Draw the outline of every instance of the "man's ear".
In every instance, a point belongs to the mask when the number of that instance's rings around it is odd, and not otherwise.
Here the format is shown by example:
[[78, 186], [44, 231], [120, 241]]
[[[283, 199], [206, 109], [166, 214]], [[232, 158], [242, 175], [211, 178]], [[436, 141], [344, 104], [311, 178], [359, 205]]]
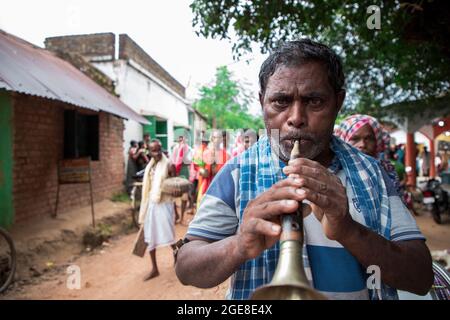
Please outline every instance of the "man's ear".
[[343, 89], [336, 94], [336, 100], [337, 112], [338, 114], [343, 105], [344, 100], [346, 95], [346, 91]]
[[263, 108], [264, 97], [262, 93], [262, 92], [259, 92], [259, 100], [262, 110]]

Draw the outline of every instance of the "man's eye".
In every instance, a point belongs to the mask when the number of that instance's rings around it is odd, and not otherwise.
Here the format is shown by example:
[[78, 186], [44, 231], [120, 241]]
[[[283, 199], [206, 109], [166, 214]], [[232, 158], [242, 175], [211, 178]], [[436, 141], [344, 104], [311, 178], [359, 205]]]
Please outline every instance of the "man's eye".
[[310, 98], [309, 100], [309, 104], [313, 106], [318, 106], [322, 104], [322, 99], [317, 97], [313, 98]]
[[273, 101], [274, 105], [277, 107], [287, 107], [289, 104], [290, 103], [288, 99], [277, 99]]

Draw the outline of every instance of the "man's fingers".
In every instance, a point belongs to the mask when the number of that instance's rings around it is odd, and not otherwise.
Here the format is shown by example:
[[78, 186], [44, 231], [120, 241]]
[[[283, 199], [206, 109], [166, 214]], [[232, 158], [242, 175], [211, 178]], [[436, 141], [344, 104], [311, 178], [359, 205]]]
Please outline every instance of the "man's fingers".
[[271, 237], [277, 236], [280, 234], [281, 230], [281, 226], [275, 223], [261, 219], [257, 218], [253, 218], [247, 227], [247, 232], [255, 234], [263, 235]]
[[324, 209], [329, 207], [331, 203], [329, 197], [309, 188], [304, 187], [300, 190], [304, 190], [303, 191], [301, 195], [303, 201], [304, 200], [306, 199], [317, 206]]
[[291, 176], [291, 175], [296, 174], [302, 176], [304, 176], [316, 179], [327, 179], [331, 177], [332, 175], [327, 169], [318, 167], [311, 167], [303, 165], [297, 164], [293, 164], [285, 167], [283, 169], [284, 174]]
[[301, 184], [301, 179], [289, 179], [285, 179], [282, 184], [281, 184], [276, 187], [271, 188], [267, 191], [263, 193], [250, 203], [253, 206], [263, 204], [274, 201], [287, 199], [300, 200], [296, 191], [300, 188]]
[[299, 204], [297, 200], [287, 199], [272, 201], [255, 206], [251, 208], [252, 212], [247, 214], [251, 214], [254, 217], [268, 220], [280, 215], [284, 213], [291, 213], [297, 210]]
[[288, 162], [288, 166], [304, 166], [312, 168], [316, 168], [322, 170], [327, 170], [325, 167], [318, 162], [305, 158], [295, 158], [297, 159], [293, 159]]
[[291, 178], [291, 176], [286, 179], [281, 180], [272, 186], [273, 189], [277, 189], [292, 186], [290, 187], [294, 187], [299, 186], [300, 183], [298, 175], [293, 175]]
[[312, 178], [306, 177], [302, 177], [300, 178], [301, 182], [301, 186], [303, 187], [307, 187], [307, 188], [319, 193], [326, 195], [330, 189], [334, 189], [330, 187], [329, 188], [329, 184], [320, 180], [319, 180]]

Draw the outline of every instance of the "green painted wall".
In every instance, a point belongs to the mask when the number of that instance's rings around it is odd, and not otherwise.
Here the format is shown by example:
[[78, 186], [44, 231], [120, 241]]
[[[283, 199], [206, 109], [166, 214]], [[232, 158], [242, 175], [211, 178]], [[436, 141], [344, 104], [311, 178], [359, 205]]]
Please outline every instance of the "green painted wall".
[[192, 144], [191, 130], [181, 126], [174, 126], [174, 131], [173, 140], [176, 144], [178, 141], [178, 137], [181, 135], [185, 137], [188, 144], [191, 146]]
[[13, 111], [10, 95], [5, 91], [0, 89], [0, 226], [7, 228], [11, 226], [14, 220], [13, 191], [13, 181], [12, 177], [13, 167], [13, 147], [12, 143], [13, 139], [13, 121], [12, 123]]
[[149, 133], [151, 138], [154, 139], [155, 137], [156, 132], [155, 131], [156, 126], [155, 125], [156, 120], [154, 116], [146, 116], [144, 117], [152, 123], [149, 125], [143, 125], [143, 130], [144, 134], [147, 133]]
[[158, 120], [156, 117], [152, 116], [146, 116], [146, 119], [150, 121], [152, 125], [145, 125], [143, 126], [143, 130], [144, 134], [149, 133], [151, 138], [154, 139], [156, 138], [160, 140], [164, 149], [167, 149], [168, 145], [167, 132], [167, 121], [165, 120]]

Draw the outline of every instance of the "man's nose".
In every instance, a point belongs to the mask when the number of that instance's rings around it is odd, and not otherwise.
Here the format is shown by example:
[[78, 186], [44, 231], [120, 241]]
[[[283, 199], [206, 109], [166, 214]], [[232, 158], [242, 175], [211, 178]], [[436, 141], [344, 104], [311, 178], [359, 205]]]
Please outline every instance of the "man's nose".
[[287, 122], [288, 126], [299, 128], [305, 126], [307, 123], [307, 118], [304, 105], [302, 107], [302, 103], [298, 101], [295, 101], [290, 108], [289, 113], [289, 117]]
[[365, 149], [366, 145], [366, 143], [364, 139], [361, 139], [357, 142], [356, 147], [360, 149]]

